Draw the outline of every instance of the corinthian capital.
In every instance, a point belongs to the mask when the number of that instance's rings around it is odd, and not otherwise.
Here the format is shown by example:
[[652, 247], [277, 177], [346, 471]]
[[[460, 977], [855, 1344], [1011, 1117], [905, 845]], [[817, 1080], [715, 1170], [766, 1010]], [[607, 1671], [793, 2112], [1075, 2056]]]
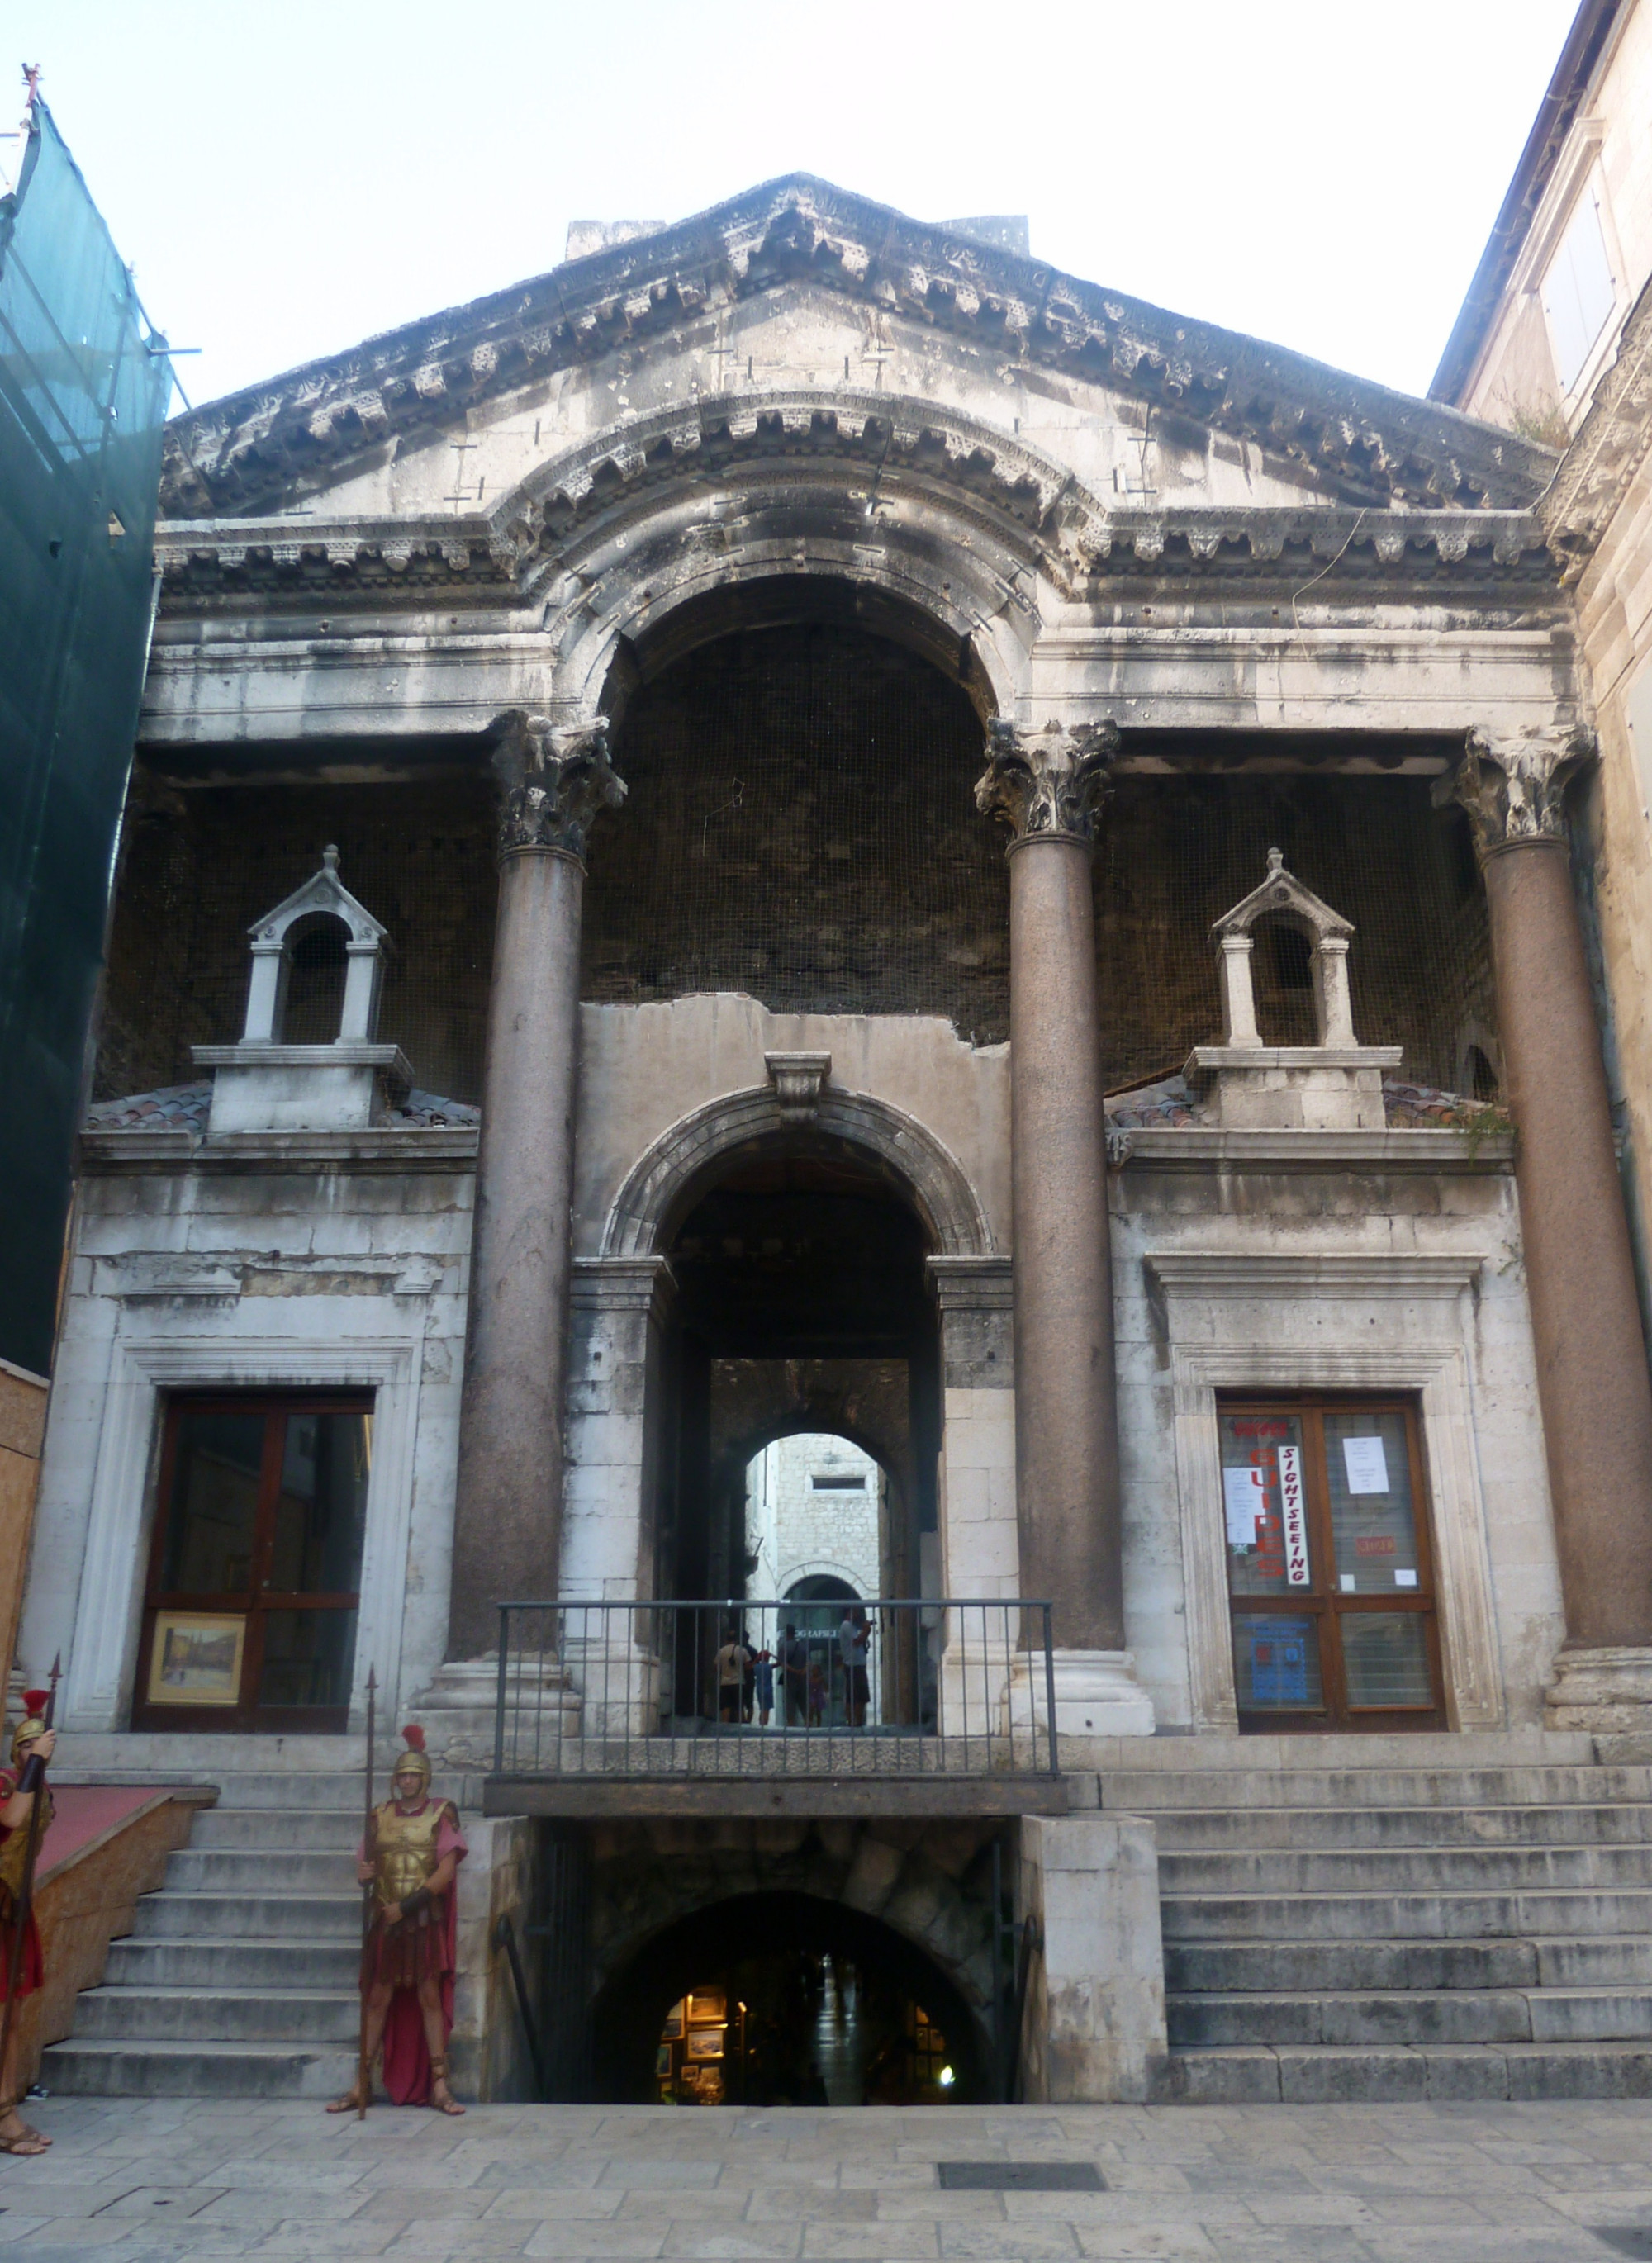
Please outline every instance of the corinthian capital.
[[1052, 723], [1040, 732], [1025, 731], [1004, 720], [995, 719], [989, 724], [986, 770], [977, 783], [975, 795], [982, 813], [999, 818], [1011, 827], [1017, 842], [1031, 837], [1064, 836], [1089, 843], [1093, 838], [1096, 821], [1107, 792], [1108, 773], [1119, 747], [1119, 727], [1110, 719], [1072, 728]]
[[500, 781], [499, 843], [501, 856], [519, 848], [556, 850], [583, 861], [590, 827], [601, 811], [620, 806], [627, 789], [609, 764], [605, 717], [562, 727], [514, 709], [496, 718], [494, 769]]
[[1564, 841], [1563, 797], [1567, 787], [1580, 768], [1593, 757], [1596, 743], [1593, 733], [1582, 729], [1528, 737], [1469, 730], [1457, 769], [1436, 784], [1435, 802], [1458, 801], [1468, 815], [1478, 854], [1482, 858], [1528, 842]]

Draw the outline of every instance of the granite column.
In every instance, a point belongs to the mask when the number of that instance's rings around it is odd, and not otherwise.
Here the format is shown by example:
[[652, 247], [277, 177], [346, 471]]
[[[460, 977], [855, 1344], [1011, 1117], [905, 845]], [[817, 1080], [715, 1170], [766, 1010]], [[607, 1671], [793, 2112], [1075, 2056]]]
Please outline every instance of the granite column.
[[1587, 738], [1501, 740], [1473, 732], [1450, 790], [1470, 815], [1489, 900], [1504, 1081], [1517, 1135], [1517, 1177], [1537, 1371], [1568, 1633], [1547, 1698], [1551, 1726], [1652, 1730], [1652, 1395], [1598, 1028], [1575, 898], [1562, 805], [1565, 785], [1590, 749]]
[[587, 832], [597, 813], [620, 802], [625, 790], [609, 766], [604, 721], [562, 728], [518, 712], [501, 719], [496, 766], [501, 779], [500, 882], [478, 1165], [450, 1614], [449, 1659], [468, 1661], [497, 1646], [497, 1602], [557, 1595], [562, 1515], [581, 917]]
[[1094, 830], [1118, 737], [1112, 722], [1033, 732], [994, 723], [976, 803], [1010, 827], [1011, 1182], [1018, 1523], [1021, 1594], [1054, 1603], [1057, 1722], [1063, 1735], [1150, 1732], [1154, 1715], [1125, 1648], [1117, 1398], [1106, 1181], [1105, 1133], [1090, 870]]

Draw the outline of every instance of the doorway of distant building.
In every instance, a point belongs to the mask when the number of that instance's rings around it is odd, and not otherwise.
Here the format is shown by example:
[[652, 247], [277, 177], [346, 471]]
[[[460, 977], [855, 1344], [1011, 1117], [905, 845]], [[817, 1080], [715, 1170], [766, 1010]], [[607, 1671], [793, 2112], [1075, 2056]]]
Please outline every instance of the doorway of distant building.
[[166, 1408], [156, 1512], [144, 1613], [134, 1725], [143, 1729], [342, 1732], [346, 1728], [355, 1646], [373, 1424], [371, 1396], [360, 1394], [178, 1396]]
[[1446, 1726], [1435, 1583], [1418, 1420], [1408, 1400], [1298, 1396], [1288, 1399], [1222, 1399], [1218, 1410], [1235, 1676], [1241, 1731], [1435, 1729]]

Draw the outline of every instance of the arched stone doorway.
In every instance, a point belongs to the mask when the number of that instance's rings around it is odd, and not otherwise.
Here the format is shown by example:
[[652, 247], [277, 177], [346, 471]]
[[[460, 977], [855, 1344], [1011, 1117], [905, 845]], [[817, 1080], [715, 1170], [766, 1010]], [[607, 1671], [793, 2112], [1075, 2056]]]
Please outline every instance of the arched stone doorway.
[[747, 1953], [833, 1955], [888, 1975], [944, 2035], [958, 2080], [949, 2093], [959, 2098], [988, 2098], [995, 2051], [992, 1934], [994, 1883], [1006, 1892], [1011, 1868], [999, 1844], [1003, 1827], [989, 1821], [844, 1821], [780, 1819], [673, 1824], [616, 1823], [596, 1827], [592, 1847], [594, 2094], [599, 2098], [649, 2100], [662, 2022], [682, 1993]]

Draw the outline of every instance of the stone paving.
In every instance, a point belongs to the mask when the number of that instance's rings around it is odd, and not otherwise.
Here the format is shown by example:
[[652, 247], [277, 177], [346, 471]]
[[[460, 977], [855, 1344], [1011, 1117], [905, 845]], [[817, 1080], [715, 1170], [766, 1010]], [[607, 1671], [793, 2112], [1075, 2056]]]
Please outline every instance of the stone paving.
[[[360, 2125], [285, 2101], [59, 2100], [31, 2110], [57, 2141], [47, 2158], [0, 2161], [0, 2258], [33, 2263], [156, 2259], [343, 2257], [643, 2259], [876, 2259], [878, 2263], [1040, 2263], [1045, 2258], [1168, 2259], [1176, 2263], [1562, 2263], [1652, 2254], [1652, 2103], [768, 2111], [522, 2107], [474, 2108], [461, 2122], [381, 2109]], [[1093, 2161], [1105, 2190], [1004, 2193], [939, 2189], [938, 2161], [982, 2159]]]

